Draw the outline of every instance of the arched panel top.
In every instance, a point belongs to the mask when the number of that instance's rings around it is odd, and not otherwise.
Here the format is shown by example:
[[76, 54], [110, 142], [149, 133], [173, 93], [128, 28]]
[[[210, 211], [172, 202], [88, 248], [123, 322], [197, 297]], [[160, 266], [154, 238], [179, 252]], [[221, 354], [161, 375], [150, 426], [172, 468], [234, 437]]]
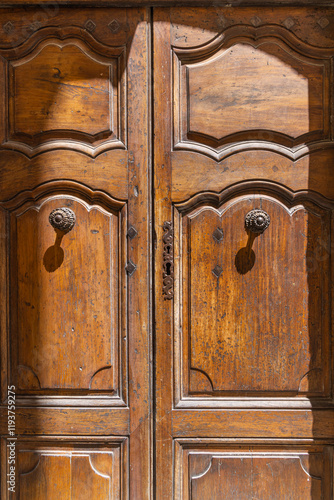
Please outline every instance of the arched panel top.
[[2, 148], [20, 151], [30, 158], [42, 152], [57, 149], [72, 149], [94, 157], [104, 151], [117, 148], [126, 149], [125, 112], [125, 46], [109, 47], [99, 42], [90, 34], [78, 27], [61, 28], [45, 28], [38, 31], [23, 43], [14, 49], [2, 49], [0, 53], [5, 59], [9, 105], [6, 113], [7, 131], [2, 144]]
[[5, 210], [14, 211], [20, 209], [20, 213], [31, 206], [35, 207], [41, 206], [45, 200], [52, 196], [54, 197], [66, 195], [73, 196], [87, 204], [91, 205], [98, 205], [103, 209], [113, 213], [119, 212], [125, 206], [126, 202], [112, 197], [104, 191], [98, 190], [93, 190], [84, 184], [67, 180], [55, 181], [45, 183], [38, 186], [32, 190], [26, 190], [21, 192], [14, 197], [0, 204]]
[[[268, 183], [255, 184], [244, 182], [219, 194], [203, 193], [185, 203], [175, 206], [175, 277], [174, 297], [179, 316], [177, 320], [182, 347], [177, 347], [175, 353], [189, 369], [183, 371], [179, 389], [180, 401], [189, 407], [202, 398], [209, 405], [218, 404], [222, 407], [227, 402], [222, 398], [247, 397], [311, 397], [328, 398], [330, 390], [330, 368], [328, 355], [329, 335], [329, 313], [327, 295], [330, 288], [331, 236], [331, 208], [325, 199], [307, 192], [294, 193], [285, 188]], [[255, 211], [270, 220], [262, 232], [255, 231], [246, 224], [247, 217]]]
[[178, 212], [185, 214], [189, 214], [196, 210], [196, 212], [202, 207], [206, 208], [211, 207], [218, 212], [220, 212], [220, 208], [223, 204], [232, 199], [243, 195], [247, 196], [258, 195], [267, 195], [272, 198], [276, 198], [288, 210], [297, 205], [306, 202], [310, 202], [318, 207], [333, 210], [333, 201], [332, 201], [317, 193], [309, 190], [293, 191], [287, 187], [274, 182], [264, 181], [243, 181], [227, 187], [220, 192], [207, 191], [198, 193], [187, 200], [174, 205]]
[[256, 28], [249, 26], [235, 26], [229, 28], [209, 42], [200, 46], [184, 48], [174, 47], [174, 146], [175, 150], [189, 150], [205, 154], [219, 161], [234, 152], [252, 149], [264, 149], [276, 151], [283, 147], [285, 154], [293, 159], [303, 146], [311, 144], [314, 149], [316, 143], [330, 140], [330, 121], [329, 117], [330, 59], [333, 55], [332, 49], [314, 47], [299, 39], [287, 29], [280, 26], [267, 25]]

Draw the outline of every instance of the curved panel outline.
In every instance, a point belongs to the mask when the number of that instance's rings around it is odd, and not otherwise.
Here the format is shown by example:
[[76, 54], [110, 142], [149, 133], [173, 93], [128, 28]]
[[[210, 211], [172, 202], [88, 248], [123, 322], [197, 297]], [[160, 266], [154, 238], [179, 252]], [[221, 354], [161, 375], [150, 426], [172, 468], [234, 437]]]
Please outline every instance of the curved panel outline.
[[103, 366], [94, 372], [90, 380], [89, 385], [89, 390], [91, 390], [92, 385], [94, 381], [94, 379], [97, 375], [103, 371], [109, 370], [113, 367], [111, 366]]
[[[98, 470], [93, 464], [93, 460], [91, 455], [94, 454], [94, 455], [98, 453], [93, 452], [95, 453], [91, 453], [87, 456], [89, 457], [89, 462], [90, 466], [95, 473], [100, 476], [109, 480], [110, 481], [112, 477], [99, 471]], [[114, 459], [114, 454], [113, 452], [109, 452], [108, 455], [111, 455], [112, 459], [113, 461]]]
[[[107, 46], [95, 39], [92, 35], [82, 28], [68, 26], [64, 28], [46, 27], [35, 33], [28, 39], [18, 46], [12, 49], [0, 49], [0, 55], [7, 65], [6, 88], [6, 102], [8, 102], [10, 83], [10, 73], [9, 68], [13, 62], [15, 66], [19, 66], [21, 61], [28, 62], [36, 57], [46, 46], [53, 45], [61, 47], [68, 45], [76, 45], [85, 56], [101, 64], [109, 66], [109, 77], [117, 78], [118, 86], [117, 108], [116, 113], [119, 121], [116, 134], [111, 130], [111, 136], [104, 140], [107, 131], [102, 131], [95, 135], [63, 129], [43, 132], [32, 137], [45, 136], [46, 140], [36, 145], [31, 145], [20, 140], [12, 139], [6, 136], [0, 148], [19, 152], [30, 158], [47, 151], [63, 149], [77, 151], [93, 158], [106, 151], [114, 149], [127, 149], [127, 128], [126, 115], [121, 110], [126, 108], [126, 45], [113, 47]], [[7, 124], [7, 135], [9, 129], [9, 117], [10, 109], [6, 106], [5, 117]], [[57, 132], [65, 138], [46, 139]], [[100, 143], [95, 146], [84, 141], [84, 138], [88, 138], [90, 142], [99, 141]], [[110, 104], [113, 108], [113, 92], [110, 92]], [[71, 133], [71, 139], [66, 138], [67, 133]], [[113, 72], [110, 70], [114, 66]]]
[[210, 463], [203, 472], [197, 475], [190, 477], [191, 481], [204, 477], [210, 470], [212, 466], [213, 460], [240, 459], [275, 459], [298, 460], [300, 466], [303, 472], [309, 477], [313, 479], [322, 481], [322, 476], [317, 476], [310, 474], [306, 467], [303, 463], [303, 459], [311, 455], [307, 453], [302, 453], [270, 452], [266, 452], [260, 453], [255, 450], [251, 452], [229, 452], [218, 454], [215, 453], [211, 455], [208, 454], [208, 458], [211, 457]]
[[[180, 239], [181, 219], [185, 216], [191, 218], [195, 217], [204, 210], [209, 210], [220, 216], [235, 203], [251, 195], [260, 196], [279, 204], [291, 217], [299, 210], [303, 210], [307, 204], [307, 211], [320, 218], [322, 214], [317, 211], [330, 213], [334, 211], [334, 200], [330, 200], [318, 193], [310, 190], [293, 191], [287, 187], [272, 181], [257, 181], [247, 180], [229, 186], [218, 193], [210, 191], [201, 192], [182, 202], [174, 203], [174, 222], [176, 238]], [[284, 402], [285, 407], [309, 407], [310, 398], [306, 395], [299, 396], [297, 401], [295, 395], [283, 397], [279, 390], [276, 396], [270, 397], [264, 395], [256, 396], [249, 395], [250, 391], [243, 396], [233, 397], [227, 392], [215, 391], [213, 395], [193, 393], [189, 390], [189, 371], [194, 368], [190, 363], [190, 358], [187, 363], [179, 360], [184, 357], [182, 307], [175, 317], [179, 316], [181, 323], [181, 327], [174, 325], [174, 331], [178, 333], [176, 344], [174, 348], [174, 354], [176, 373], [174, 380], [175, 394], [175, 407], [180, 408], [240, 408], [257, 408], [276, 407], [278, 402]], [[183, 293], [179, 286], [182, 281], [179, 277], [175, 288], [176, 302], [183, 303], [178, 295]], [[332, 400], [327, 394], [322, 394], [317, 398], [323, 402]], [[176, 275], [181, 273], [177, 259], [177, 266]], [[219, 208], [227, 204], [222, 210]]]
[[299, 203], [310, 201], [320, 208], [324, 208], [333, 209], [334, 200], [331, 200], [316, 192], [311, 190], [302, 190], [294, 191], [283, 185], [273, 181], [268, 181], [246, 180], [230, 185], [219, 192], [211, 191], [203, 191], [192, 196], [184, 201], [173, 204], [179, 213], [186, 214], [206, 202], [207, 207], [218, 208], [222, 204], [238, 196], [255, 194], [267, 195], [272, 197], [276, 197], [287, 207], [291, 207]]
[[[219, 141], [215, 141], [210, 137], [212, 144], [207, 145], [197, 141], [201, 137], [209, 137], [204, 134], [197, 134], [197, 140], [191, 140], [183, 137], [181, 111], [182, 103], [175, 99], [173, 114], [174, 132], [173, 151], [190, 151], [203, 154], [215, 160], [220, 161], [234, 154], [251, 150], [265, 150], [275, 152], [293, 160], [297, 160], [311, 152], [326, 148], [333, 147], [330, 137], [330, 119], [327, 107], [323, 107], [324, 115], [324, 129], [322, 134], [316, 138], [313, 130], [295, 139], [287, 135], [270, 130], [242, 131], [224, 137]], [[324, 67], [324, 80], [326, 84], [326, 76], [330, 74], [330, 60], [334, 55], [334, 49], [317, 47], [308, 44], [285, 28], [275, 25], [262, 26], [257, 28], [243, 25], [236, 25], [228, 28], [208, 42], [202, 45], [186, 48], [172, 47], [174, 61], [173, 68], [173, 92], [177, 95], [181, 88], [181, 66], [190, 63], [199, 63], [218, 53], [223, 48], [227, 49], [238, 43], [245, 43], [257, 48], [266, 43], [271, 43], [276, 45], [286, 52], [287, 47], [292, 50], [294, 54], [289, 53], [290, 57], [296, 57], [296, 53], [309, 65], [315, 65]], [[324, 95], [330, 95], [329, 85], [324, 85]], [[240, 136], [248, 136], [245, 140], [237, 142]], [[266, 140], [266, 135], [270, 136], [274, 140]], [[301, 142], [309, 137], [309, 141]]]
[[113, 197], [101, 190], [93, 190], [88, 186], [77, 181], [67, 180], [55, 181], [50, 181], [37, 185], [34, 189], [22, 191], [8, 200], [0, 202], [0, 207], [2, 207], [6, 210], [12, 211], [16, 210], [29, 202], [37, 204], [36, 203], [51, 195], [66, 195], [73, 196], [77, 199], [85, 202], [92, 206], [98, 205], [102, 208], [104, 206], [110, 211], [115, 214], [121, 210], [126, 204], [126, 200], [121, 200]]
[[[37, 458], [37, 462], [33, 467], [32, 469], [26, 472], [22, 472], [21, 471], [20, 476], [25, 476], [31, 474], [35, 472], [39, 466], [41, 461], [42, 455], [39, 455]], [[30, 452], [33, 453], [35, 452]]]
[[[126, 201], [114, 198], [102, 190], [94, 190], [83, 184], [76, 181], [56, 181], [43, 183], [30, 190], [24, 190], [8, 200], [0, 203], [0, 208], [8, 212], [8, 217], [20, 215], [31, 209], [39, 212], [40, 208], [51, 199], [72, 199], [85, 207], [88, 212], [95, 209], [108, 216], [114, 216], [126, 219]], [[92, 398], [96, 399], [97, 395], [102, 396], [102, 406], [126, 406], [126, 392], [125, 382], [127, 368], [124, 364], [123, 353], [120, 347], [119, 337], [122, 333], [119, 325], [112, 347], [113, 357], [117, 361], [107, 368], [117, 367], [113, 374], [113, 388], [106, 391], [100, 390], [92, 390], [91, 394], [87, 394], [87, 399]], [[57, 393], [58, 389], [41, 388], [39, 399], [46, 401], [61, 398]], [[64, 396], [65, 400], [74, 402], [83, 400], [81, 395], [78, 400], [77, 392], [87, 393], [90, 389], [83, 388], [75, 391], [71, 394]], [[35, 394], [36, 390], [29, 390], [23, 389], [19, 395], [22, 401], [29, 400], [31, 393]], [[120, 244], [126, 250], [126, 235], [124, 233]], [[15, 358], [11, 355], [9, 367], [11, 373]], [[94, 372], [93, 376], [107, 367], [103, 367]], [[121, 289], [121, 282], [118, 286], [118, 295]], [[126, 280], [124, 272], [122, 280]]]
[[305, 473], [306, 475], [313, 479], [322, 481], [322, 477], [321, 476], [317, 476], [313, 475], [307, 470], [306, 466], [303, 462], [303, 458], [304, 459], [306, 455], [305, 454], [303, 455], [299, 455], [299, 457], [300, 465], [302, 469]]
[[305, 374], [301, 376], [298, 389], [299, 394], [300, 392], [304, 392], [302, 389], [302, 385], [305, 380], [307, 380], [307, 378], [310, 373], [319, 372], [323, 372], [322, 368], [313, 368], [309, 370], [308, 370]]
[[211, 391], [214, 392], [214, 388], [213, 383], [210, 377], [203, 369], [190, 367], [189, 370], [189, 377], [191, 377], [191, 372], [195, 372], [195, 374], [201, 374], [209, 384], [211, 388]]
[[[211, 469], [213, 460], [216, 457], [213, 455], [209, 455], [208, 458], [209, 463], [208, 466], [205, 467], [204, 470], [196, 475], [194, 475], [190, 477], [191, 481], [198, 479], [205, 476], [210, 470]], [[206, 456], [204, 453], [202, 455]]]
[[[17, 366], [18, 371], [23, 368], [24, 369], [28, 371], [29, 371], [36, 381], [38, 386], [38, 390], [42, 389], [41, 388], [41, 384], [38, 376], [30, 366], [20, 364], [20, 365]], [[19, 387], [20, 389], [20, 384]]]

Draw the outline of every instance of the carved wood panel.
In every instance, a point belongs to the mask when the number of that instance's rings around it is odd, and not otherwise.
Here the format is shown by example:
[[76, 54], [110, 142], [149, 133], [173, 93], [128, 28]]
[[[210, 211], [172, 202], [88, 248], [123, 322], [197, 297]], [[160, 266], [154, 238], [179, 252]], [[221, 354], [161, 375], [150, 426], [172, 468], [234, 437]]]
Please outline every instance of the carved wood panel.
[[207, 444], [200, 446], [188, 443], [176, 442], [176, 465], [182, 469], [179, 477], [183, 477], [183, 485], [177, 484], [174, 498], [217, 500], [223, 498], [229, 500], [236, 498], [243, 500], [251, 498], [270, 498], [274, 500], [313, 500], [317, 498], [330, 499], [330, 483], [328, 475], [330, 464], [330, 448], [318, 446], [303, 447], [281, 446], [248, 446], [242, 443], [238, 446], [219, 444]]
[[[150, 349], [151, 322], [150, 299], [150, 169], [151, 139], [149, 131], [149, 9], [91, 8], [42, 4], [33, 8], [0, 8], [0, 274], [1, 390], [2, 404], [0, 416], [1, 434], [7, 436], [7, 386], [16, 385], [16, 436], [31, 437], [31, 448], [18, 449], [18, 462], [24, 466], [17, 476], [17, 498], [147, 498], [149, 489], [151, 440]], [[129, 438], [129, 450], [120, 456], [119, 441]], [[1, 498], [7, 495], [6, 482], [1, 482]], [[42, 442], [35, 443], [34, 436], [45, 436], [45, 448]], [[64, 444], [67, 436], [73, 436], [72, 448]], [[74, 226], [66, 228], [66, 216]], [[32, 458], [38, 454], [39, 466]], [[2, 467], [6, 467], [6, 459], [2, 456]], [[131, 478], [127, 477], [125, 470], [131, 470]]]
[[[184, 395], [259, 395], [264, 394], [329, 396], [331, 375], [329, 353], [330, 331], [327, 299], [329, 288], [331, 239], [330, 234], [330, 211], [305, 201], [288, 206], [278, 198], [255, 194], [233, 197], [229, 202], [220, 204], [218, 198], [211, 205], [203, 202], [197, 207], [176, 215], [179, 269], [178, 292], [182, 333], [180, 340], [182, 345], [178, 368], [183, 367], [182, 387], [180, 391]], [[245, 217], [251, 210], [260, 208], [270, 216], [270, 225], [262, 234], [254, 233], [245, 227]]]
[[[35, 440], [23, 440], [17, 443], [17, 474], [18, 478], [15, 498], [29, 500], [35, 500], [39, 498], [58, 499], [60, 494], [65, 500], [73, 500], [86, 497], [103, 500], [127, 497], [124, 482], [126, 475], [127, 439], [115, 441], [86, 443], [81, 440], [65, 442], [60, 444], [55, 441]], [[2, 440], [2, 449], [4, 458], [9, 456], [9, 452], [6, 453], [6, 448], [10, 441]], [[12, 498], [12, 493], [7, 490], [6, 498]]]
[[274, 31], [265, 27], [256, 28], [246, 26], [229, 28], [212, 41], [197, 48], [174, 48], [174, 149], [189, 150], [205, 154], [217, 160], [223, 159], [233, 152], [254, 149], [260, 147], [274, 151], [283, 151], [291, 157], [302, 152], [298, 146], [329, 138], [330, 125], [329, 114], [329, 84], [331, 51], [316, 49], [302, 43], [284, 28], [278, 27]]
[[[10, 330], [7, 335], [11, 349], [9, 382], [23, 393], [71, 394], [105, 392], [117, 398], [122, 397], [122, 379], [125, 366], [121, 353], [121, 334], [126, 331], [126, 322], [124, 314], [124, 293], [126, 250], [126, 208], [124, 204], [108, 197], [85, 189], [80, 200], [76, 195], [52, 194], [52, 185], [31, 193], [26, 193], [2, 206], [10, 212], [9, 225], [10, 238], [9, 255], [12, 270], [8, 294], [11, 298], [11, 317]], [[75, 225], [68, 232], [52, 227], [48, 216], [61, 207], [69, 208], [75, 215]], [[71, 184], [70, 188], [80, 190], [80, 186]], [[65, 188], [65, 183], [58, 183], [58, 189]], [[43, 189], [51, 191], [47, 196], [43, 194]]]
[[42, 39], [40, 33], [36, 33], [17, 50], [2, 51], [5, 61], [3, 71], [9, 76], [7, 82], [9, 106], [4, 118], [7, 123], [7, 133], [3, 139], [3, 147], [20, 151], [30, 157], [47, 150], [58, 148], [76, 149], [90, 155], [95, 156], [105, 150], [117, 148], [124, 149], [126, 132], [124, 111], [126, 82], [125, 47], [110, 48], [98, 42], [88, 33], [77, 28], [62, 30], [48, 28]]

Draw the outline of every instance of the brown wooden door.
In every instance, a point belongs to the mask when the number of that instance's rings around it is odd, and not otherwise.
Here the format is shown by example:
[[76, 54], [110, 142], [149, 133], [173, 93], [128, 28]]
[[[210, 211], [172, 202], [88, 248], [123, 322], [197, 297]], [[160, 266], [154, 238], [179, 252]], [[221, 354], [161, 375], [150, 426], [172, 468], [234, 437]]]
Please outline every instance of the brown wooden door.
[[188, 8], [156, 9], [154, 18], [155, 144], [155, 203], [157, 244], [156, 263], [156, 455], [157, 499], [228, 500], [268, 499], [279, 500], [332, 499], [334, 418], [331, 326], [332, 216], [334, 195], [333, 176], [333, 93], [334, 19], [332, 10], [311, 8]]
[[[225, 8], [153, 8], [127, 8], [71, 7], [55, 3], [18, 1], [36, 6], [0, 9], [0, 227], [1, 435], [1, 498], [27, 500], [140, 499], [247, 500], [313, 500], [333, 498], [333, 356], [331, 330], [333, 221], [333, 105], [334, 12], [331, 8], [243, 7], [247, 0]], [[151, 163], [154, 158], [154, 195], [151, 200]], [[15, 474], [15, 494], [9, 490], [13, 466]], [[154, 266], [155, 293], [150, 293]], [[154, 240], [151, 231], [152, 214], [155, 223]], [[150, 254], [153, 240], [156, 258]]]
[[[0, 13], [0, 131], [1, 141], [0, 164], [1, 325], [2, 425], [2, 475], [1, 498], [16, 498], [20, 500], [150, 498], [150, 391], [149, 386], [150, 272], [150, 211], [148, 65], [149, 24], [146, 9], [73, 9], [50, 3], [27, 9], [2, 9]], [[7, 409], [12, 413], [12, 392], [16, 394], [15, 420], [7, 417]], [[9, 490], [12, 472], [14, 467], [15, 494]]]

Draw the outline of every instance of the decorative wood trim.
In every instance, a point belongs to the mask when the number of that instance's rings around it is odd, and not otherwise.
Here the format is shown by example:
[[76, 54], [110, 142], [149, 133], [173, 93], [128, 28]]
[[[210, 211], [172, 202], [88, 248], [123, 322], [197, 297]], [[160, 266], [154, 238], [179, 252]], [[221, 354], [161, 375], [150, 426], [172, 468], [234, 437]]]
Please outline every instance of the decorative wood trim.
[[165, 233], [163, 237], [164, 246], [163, 257], [164, 262], [163, 263], [163, 293], [165, 299], [172, 299], [174, 295], [174, 291], [173, 287], [174, 283], [174, 272], [173, 249], [173, 239], [174, 235], [173, 230], [173, 225], [172, 221], [165, 221], [163, 225], [163, 229]]
[[[290, 147], [280, 144], [257, 140], [248, 140], [242, 143], [233, 142], [217, 152], [214, 148], [191, 142], [179, 142], [174, 145], [173, 150], [176, 151], [188, 151], [202, 154], [217, 161], [221, 161], [235, 154], [256, 150], [267, 151], [281, 155], [292, 161], [296, 161], [310, 154], [327, 149], [333, 149], [334, 147], [333, 142], [328, 140], [319, 140], [307, 145], [302, 145], [294, 147]], [[275, 136], [288, 137], [277, 133], [276, 132]], [[264, 131], [264, 133], [269, 133], [268, 131]]]
[[5, 58], [15, 60], [24, 57], [32, 52], [37, 45], [43, 41], [52, 39], [64, 41], [64, 40], [71, 39], [76, 41], [81, 40], [95, 52], [105, 58], [113, 56], [120, 56], [124, 50], [125, 46], [111, 47], [99, 41], [90, 33], [86, 30], [77, 26], [66, 26], [61, 28], [55, 27], [46, 27], [34, 32], [26, 41], [11, 48], [0, 48], [0, 55]]
[[334, 209], [334, 200], [331, 200], [314, 191], [308, 190], [293, 191], [287, 187], [272, 181], [251, 181], [243, 181], [233, 185], [229, 186], [218, 193], [210, 191], [198, 193], [187, 200], [174, 205], [177, 210], [181, 213], [187, 213], [199, 206], [204, 202], [215, 208], [217, 208], [224, 202], [240, 194], [267, 194], [273, 196], [277, 196], [289, 207], [304, 201], [310, 201], [321, 208], [325, 208]]
[[236, 38], [238, 42], [248, 42], [253, 41], [253, 46], [257, 47], [264, 43], [279, 40], [290, 47], [294, 51], [307, 58], [313, 57], [316, 59], [330, 59], [333, 55], [333, 48], [316, 47], [307, 43], [285, 28], [279, 25], [266, 24], [265, 26], [256, 27], [245, 25], [230, 26], [207, 43], [199, 46], [183, 48], [177, 46], [173, 46], [173, 51], [183, 63], [188, 62], [201, 61], [206, 58], [215, 53], [221, 48], [230, 46]]
[[63, 180], [57, 180], [41, 184], [32, 190], [24, 190], [12, 198], [1, 203], [0, 204], [3, 208], [10, 211], [15, 210], [28, 202], [36, 203], [48, 195], [65, 194], [71, 194], [87, 202], [91, 205], [98, 204], [103, 206], [114, 213], [118, 212], [121, 208], [125, 206], [126, 201], [118, 200], [112, 197], [105, 192], [98, 190], [92, 190], [86, 185], [75, 181]]
[[83, 55], [104, 66], [109, 67], [109, 75], [112, 80], [108, 84], [118, 87], [116, 102], [111, 93], [109, 97], [110, 112], [115, 123], [114, 130], [102, 130], [92, 135], [84, 131], [70, 130], [46, 130], [32, 136], [23, 132], [16, 134], [15, 130], [11, 130], [11, 126], [14, 121], [14, 94], [6, 111], [7, 135], [1, 144], [1, 148], [20, 152], [30, 159], [46, 151], [58, 149], [66, 149], [75, 150], [94, 158], [106, 151], [113, 149], [127, 149], [125, 112], [126, 100], [126, 46], [109, 47], [95, 39], [92, 34], [81, 28], [74, 26], [61, 28], [49, 27], [43, 28], [34, 33], [22, 43], [12, 48], [0, 48], [0, 54], [6, 62], [7, 68], [7, 99], [13, 92], [12, 88], [15, 82], [15, 68], [30, 62], [40, 53], [42, 49], [52, 44], [62, 48], [71, 44], [79, 48]]
[[[275, 200], [289, 213], [290, 217], [297, 211], [306, 207], [313, 213], [321, 212], [329, 221], [330, 211], [334, 212], [334, 200], [330, 200], [312, 191], [301, 191], [295, 192], [274, 182], [264, 181], [244, 181], [223, 189], [220, 193], [206, 192], [199, 193], [184, 202], [173, 204], [176, 209], [174, 222], [175, 228], [176, 265], [175, 270], [176, 281], [175, 288], [175, 304], [183, 303], [179, 310], [175, 312], [176, 318], [174, 326], [175, 337], [174, 342], [174, 355], [176, 375], [175, 380], [175, 398], [174, 402], [176, 408], [200, 409], [255, 408], [259, 409], [290, 408], [297, 409], [317, 407], [326, 408], [332, 408], [334, 403], [327, 390], [321, 395], [313, 395], [310, 399], [301, 395], [297, 398], [292, 393], [288, 394], [283, 391], [279, 394], [254, 393], [250, 392], [242, 397], [241, 392], [232, 394], [217, 391], [217, 393], [208, 389], [201, 395], [195, 392], [190, 397], [191, 391], [188, 387], [188, 364], [184, 361], [187, 348], [187, 340], [183, 340], [187, 326], [179, 327], [182, 323], [182, 308], [186, 307], [187, 285], [184, 281], [184, 274], [188, 271], [182, 271], [181, 265], [187, 266], [187, 258], [184, 258], [184, 264], [178, 259], [179, 255], [189, 255], [189, 248], [178, 249], [182, 246], [183, 237], [181, 237], [182, 227], [181, 220], [185, 217], [193, 218], [204, 210], [211, 210], [221, 216], [225, 204], [234, 203], [233, 199], [246, 198], [250, 195], [256, 195]], [[328, 351], [328, 339], [326, 334], [323, 349], [323, 353]], [[220, 267], [214, 273], [218, 279]], [[186, 325], [191, 323], [190, 319], [184, 320]], [[328, 382], [329, 373], [324, 377]]]
[[187, 89], [189, 84], [189, 73], [187, 65], [205, 61], [223, 49], [227, 50], [236, 43], [246, 43], [255, 48], [267, 43], [278, 45], [292, 57], [298, 60], [302, 60], [305, 65], [317, 65], [323, 67], [323, 96], [329, 100], [330, 93], [329, 84], [331, 69], [330, 61], [334, 54], [334, 48], [316, 47], [307, 43], [283, 26], [269, 24], [264, 26], [257, 27], [246, 25], [230, 26], [207, 43], [203, 45], [191, 47], [183, 47], [173, 46], [174, 63], [173, 76], [174, 93], [177, 97], [174, 104], [174, 151], [190, 151], [203, 154], [215, 160], [220, 161], [236, 153], [260, 149], [278, 153], [294, 161], [312, 152], [333, 147], [330, 137], [330, 115], [326, 106], [323, 110], [323, 125], [322, 130], [313, 130], [295, 137], [270, 129], [262, 129], [240, 131], [224, 136], [219, 139], [203, 133], [189, 131], [189, 97]]
[[[87, 186], [75, 181], [52, 181], [40, 185], [32, 190], [25, 190], [9, 200], [0, 203], [1, 210], [14, 213], [13, 225], [16, 217], [31, 209], [39, 211], [44, 203], [48, 201], [50, 197], [59, 199], [60, 204], [65, 196], [76, 200], [85, 205], [88, 212], [95, 208], [109, 216], [113, 215], [120, 218], [119, 226], [124, 228], [119, 231], [120, 247], [123, 249], [119, 264], [123, 267], [122, 262], [125, 258], [125, 238], [127, 207], [125, 201], [116, 200], [106, 193], [98, 190], [92, 190]], [[115, 356], [119, 356], [114, 363], [115, 372], [113, 375], [119, 390], [110, 390], [108, 395], [104, 394], [99, 388], [95, 387], [97, 374], [111, 367], [107, 366], [100, 367], [91, 377], [89, 389], [92, 393], [88, 393], [86, 389], [74, 391], [70, 395], [60, 391], [58, 395], [46, 389], [42, 389], [38, 377], [31, 367], [18, 366], [24, 379], [29, 375], [29, 391], [32, 387], [40, 392], [32, 397], [30, 393], [25, 394], [24, 386], [17, 398], [17, 404], [23, 406], [55, 406], [90, 407], [94, 406], [109, 407], [127, 407], [127, 390], [125, 382], [127, 377], [127, 369], [123, 350], [115, 351]], [[3, 330], [2, 341], [13, 344], [15, 340]], [[15, 280], [15, 269], [7, 286], [7, 294], [14, 279]], [[11, 330], [15, 332], [15, 313], [11, 324]], [[5, 253], [14, 252], [15, 242], [11, 241], [11, 249]], [[121, 333], [121, 327], [117, 333], [117, 343]], [[7, 232], [7, 238], [12, 233], [9, 226]], [[120, 288], [118, 293], [122, 293], [122, 287], [120, 282]], [[9, 332], [9, 325], [5, 325]], [[6, 391], [1, 397], [5, 397]], [[81, 397], [84, 391], [85, 397]], [[9, 373], [11, 369], [10, 364]]]

